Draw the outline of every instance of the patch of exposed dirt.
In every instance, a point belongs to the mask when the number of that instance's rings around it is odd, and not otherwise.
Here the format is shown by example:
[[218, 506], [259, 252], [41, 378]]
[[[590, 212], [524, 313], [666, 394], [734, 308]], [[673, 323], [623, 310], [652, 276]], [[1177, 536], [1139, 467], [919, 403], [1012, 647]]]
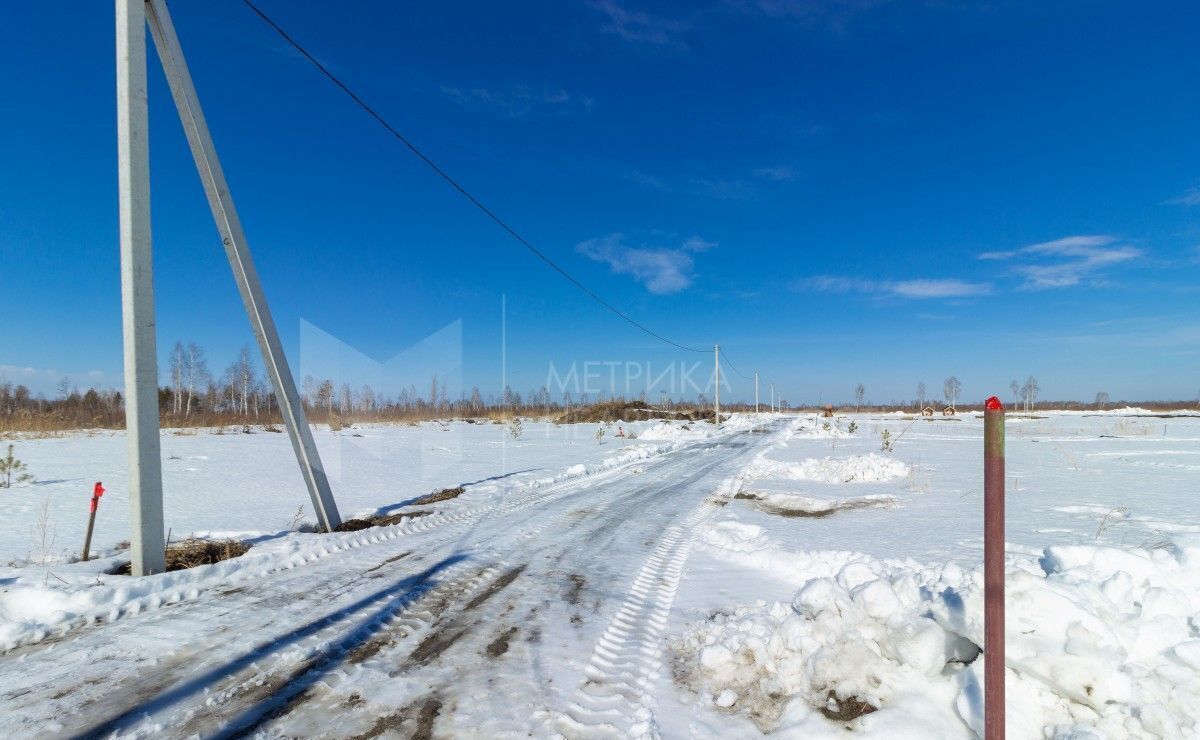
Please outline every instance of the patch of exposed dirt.
[[471, 610], [479, 606], [511, 584], [524, 570], [526, 566], [522, 565], [514, 568], [504, 573], [491, 584], [482, 592], [469, 601], [464, 607], [464, 611]]
[[520, 630], [514, 626], [502, 632], [490, 643], [485, 647], [485, 653], [488, 657], [493, 659], [498, 658], [503, 655], [508, 651], [511, 639]]
[[[697, 411], [667, 410], [652, 408], [641, 402], [617, 401], [613, 402], [593, 404], [589, 406], [573, 409], [556, 420], [558, 424], [569, 423], [627, 422], [658, 419], [688, 421], [713, 421], [713, 411]], [[723, 414], [722, 419], [729, 418]]]
[[392, 645], [396, 642], [391, 634], [385, 632], [376, 635], [365, 641], [348, 652], [345, 657], [345, 662], [351, 664], [359, 664], [373, 657], [383, 649]]
[[[250, 549], [250, 545], [240, 541], [231, 539], [223, 540], [188, 539], [169, 544], [166, 553], [166, 571], [171, 572], [224, 561], [243, 555]], [[131, 575], [131, 562], [122, 562], [108, 572], [113, 575]]]
[[348, 519], [343, 521], [333, 529], [336, 532], [347, 532], [358, 531], [377, 526], [367, 519]]
[[828, 508], [807, 510], [782, 507], [769, 504], [760, 496], [751, 492], [741, 491], [734, 498], [738, 500], [750, 501], [753, 507], [765, 513], [786, 518], [825, 518], [839, 513], [867, 508], [876, 508], [886, 504], [880, 500], [850, 500], [831, 503]]
[[877, 710], [878, 708], [856, 697], [850, 697], [846, 699], [838, 700], [833, 691], [829, 691], [826, 702], [823, 706], [817, 708], [823, 716], [830, 720], [840, 722], [849, 722]]
[[413, 501], [411, 505], [424, 505], [443, 502], [457, 498], [465, 492], [464, 487], [459, 486], [452, 488], [448, 488], [437, 491], [418, 498]]
[[[405, 511], [397, 513], [384, 515], [373, 515], [364, 519], [351, 519], [345, 520], [334, 529], [335, 532], [347, 532], [358, 531], [374, 527], [389, 526], [400, 523], [406, 518], [411, 519], [429, 515], [430, 511]], [[318, 528], [318, 532], [323, 531]]]
[[412, 553], [407, 551], [389, 558], [363, 572], [364, 574], [373, 572], [378, 570], [389, 564], [396, 562], [410, 555]]
[[572, 574], [568, 577], [571, 582], [571, 586], [565, 597], [566, 601], [573, 605], [578, 605], [580, 601], [580, 597], [582, 590], [586, 584], [586, 580], [584, 576], [577, 574]]
[[406, 737], [412, 740], [432, 740], [435, 723], [443, 708], [443, 703], [440, 697], [433, 695], [416, 701], [394, 713], [382, 716], [364, 733], [354, 736], [352, 740], [367, 740], [384, 735]]
[[415, 666], [425, 665], [439, 656], [460, 639], [468, 630], [468, 626], [460, 623], [452, 623], [442, 628], [434, 630], [422, 640], [410, 655], [406, 665]]

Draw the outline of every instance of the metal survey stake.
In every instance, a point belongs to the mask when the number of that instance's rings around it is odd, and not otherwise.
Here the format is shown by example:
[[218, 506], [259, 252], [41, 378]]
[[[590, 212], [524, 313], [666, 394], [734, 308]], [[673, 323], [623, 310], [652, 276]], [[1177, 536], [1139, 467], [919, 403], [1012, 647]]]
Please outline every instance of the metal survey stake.
[[985, 401], [984, 426], [984, 594], [985, 601], [984, 628], [985, 692], [984, 712], [985, 740], [1004, 740], [1005, 736], [1005, 493], [1004, 486], [1005, 464], [1005, 412], [999, 399], [994, 396]]
[[89, 519], [82, 551], [81, 560], [86, 561], [89, 559], [89, 553], [98, 506], [99, 500], [105, 491], [101, 482], [97, 481], [94, 485], [93, 493], [90, 502], [89, 515]]

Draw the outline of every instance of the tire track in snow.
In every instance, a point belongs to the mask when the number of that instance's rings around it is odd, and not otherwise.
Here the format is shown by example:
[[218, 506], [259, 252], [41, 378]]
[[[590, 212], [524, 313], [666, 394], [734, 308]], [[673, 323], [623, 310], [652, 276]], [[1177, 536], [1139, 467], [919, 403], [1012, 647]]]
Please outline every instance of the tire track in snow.
[[[182, 736], [201, 734], [228, 736], [250, 732], [265, 722], [287, 713], [293, 705], [310, 699], [310, 693], [320, 693], [320, 682], [341, 665], [371, 659], [374, 651], [396, 641], [400, 649], [407, 649], [412, 637], [435, 624], [443, 609], [458, 598], [471, 595], [502, 572], [503, 564], [480, 565], [464, 558], [435, 574], [439, 580], [425, 588], [420, 581], [401, 594], [383, 593], [361, 605], [363, 610], [376, 610], [364, 620], [347, 626], [353, 616], [317, 619], [318, 628], [294, 643], [276, 638], [245, 653], [241, 659], [231, 662], [229, 671], [191, 689], [196, 666], [188, 664], [166, 674], [155, 673], [152, 687], [133, 683], [111, 697], [117, 706], [130, 707], [98, 724], [67, 733], [94, 736], [130, 733], [140, 727], [173, 727], [172, 733]], [[205, 698], [200, 708], [186, 699], [200, 690]], [[378, 647], [372, 642], [380, 637]]]
[[598, 738], [660, 738], [654, 715], [655, 706], [654, 689], [662, 670], [663, 643], [666, 636], [671, 608], [698, 530], [740, 487], [743, 475], [737, 475], [679, 523], [668, 528], [634, 580], [622, 604], [595, 645], [582, 682], [565, 713], [556, 720], [556, 729], [567, 737]]
[[[343, 552], [391, 542], [402, 537], [414, 536], [477, 522], [487, 516], [502, 517], [533, 505], [574, 493], [618, 475], [631, 467], [712, 442], [704, 440], [618, 463], [602, 470], [575, 475], [566, 474], [548, 484], [533, 482], [514, 495], [496, 494], [499, 499], [475, 505], [450, 507], [429, 515], [407, 519], [397, 524], [360, 531], [307, 547], [294, 553], [270, 553], [258, 556], [253, 551], [239, 558], [200, 568], [192, 572], [181, 571], [150, 577], [169, 580], [169, 584], [133, 599], [119, 603], [101, 604], [63, 623], [37, 630], [9, 644], [0, 645], [0, 654], [9, 653], [8, 658], [18, 648], [56, 642], [76, 630], [106, 624], [167, 606], [195, 601], [200, 595], [220, 586], [232, 586], [296, 568], [311, 566]], [[136, 587], [135, 581], [119, 582], [110, 587], [115, 596], [131, 586]]]

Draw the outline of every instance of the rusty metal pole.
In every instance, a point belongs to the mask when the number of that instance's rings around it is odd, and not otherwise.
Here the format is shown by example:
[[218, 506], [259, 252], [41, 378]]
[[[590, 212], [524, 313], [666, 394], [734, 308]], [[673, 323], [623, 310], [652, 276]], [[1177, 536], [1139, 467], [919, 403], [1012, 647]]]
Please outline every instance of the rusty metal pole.
[[93, 493], [90, 503], [89, 518], [86, 534], [81, 556], [81, 560], [86, 561], [89, 559], [90, 546], [92, 539], [95, 521], [100, 498], [105, 491], [101, 482], [97, 481], [94, 486]]
[[1005, 740], [1005, 492], [1004, 487], [1005, 465], [1005, 438], [1004, 409], [998, 398], [994, 396], [986, 400], [984, 416], [984, 556], [985, 612], [984, 629], [985, 693], [984, 712], [985, 740]]

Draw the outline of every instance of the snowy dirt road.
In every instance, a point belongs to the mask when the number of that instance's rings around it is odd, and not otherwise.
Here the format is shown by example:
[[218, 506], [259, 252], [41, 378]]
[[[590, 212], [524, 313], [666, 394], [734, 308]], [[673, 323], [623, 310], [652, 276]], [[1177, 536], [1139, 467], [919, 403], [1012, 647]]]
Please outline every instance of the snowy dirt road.
[[620, 737], [657, 734], [656, 704], [672, 687], [664, 652], [672, 605], [699, 528], [737, 493], [744, 470], [787, 426], [778, 422], [764, 430], [734, 432], [578, 479], [513, 493], [482, 506], [448, 501], [445, 511], [459, 514], [418, 519], [405, 525], [331, 536], [328, 550], [288, 569], [212, 587], [191, 597], [0, 655], [0, 672], [25, 678], [1, 693], [9, 730], [23, 736], [173, 736], [476, 737], [521, 736]]

